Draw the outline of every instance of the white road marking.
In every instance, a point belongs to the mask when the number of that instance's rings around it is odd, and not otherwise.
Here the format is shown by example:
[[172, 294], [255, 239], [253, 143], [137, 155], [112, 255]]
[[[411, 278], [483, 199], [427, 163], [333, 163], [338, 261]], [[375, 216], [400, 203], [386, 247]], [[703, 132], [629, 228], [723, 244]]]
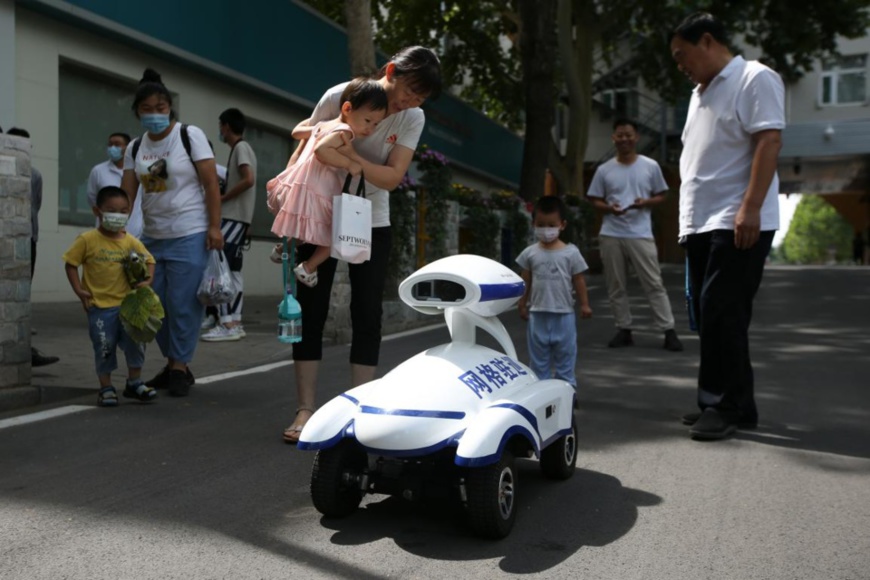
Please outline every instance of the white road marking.
[[62, 416], [83, 411], [96, 409], [97, 406], [75, 405], [66, 406], [11, 418], [0, 420], [0, 430], [7, 428], [35, 422]]
[[265, 372], [293, 364], [294, 360], [289, 360], [260, 366], [238, 371], [236, 371], [209, 376], [196, 379], [195, 385], [207, 384], [246, 375]]

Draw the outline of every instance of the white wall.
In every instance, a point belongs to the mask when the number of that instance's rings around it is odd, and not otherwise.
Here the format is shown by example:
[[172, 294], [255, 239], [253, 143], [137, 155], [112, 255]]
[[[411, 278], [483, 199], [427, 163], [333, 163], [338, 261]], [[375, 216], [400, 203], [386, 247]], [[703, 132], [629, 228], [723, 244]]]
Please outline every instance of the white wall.
[[[33, 164], [43, 173], [43, 204], [40, 214], [40, 235], [32, 301], [69, 301], [74, 299], [63, 270], [61, 255], [84, 228], [58, 224], [59, 94], [59, 66], [61, 59], [66, 59], [137, 83], [146, 67], [156, 68], [171, 91], [177, 93], [185, 122], [201, 127], [215, 144], [217, 159], [226, 159], [229, 149], [218, 141], [218, 115], [228, 107], [238, 107], [252, 120], [278, 127], [291, 128], [304, 117], [289, 106], [283, 106], [275, 100], [258, 96], [199, 73], [25, 10], [18, 9], [15, 24], [15, 124], [28, 129], [33, 141]], [[267, 259], [272, 244], [256, 241], [245, 257], [246, 294], [280, 294], [280, 271]], [[8, 1], [0, 0], [0, 17]], [[82, 111], [82, 114], [98, 115], [100, 111]], [[262, 185], [270, 176], [259, 176]]]
[[0, 125], [5, 131], [15, 124], [15, 57], [16, 53], [15, 46], [15, 8], [13, 0], [0, 0]]

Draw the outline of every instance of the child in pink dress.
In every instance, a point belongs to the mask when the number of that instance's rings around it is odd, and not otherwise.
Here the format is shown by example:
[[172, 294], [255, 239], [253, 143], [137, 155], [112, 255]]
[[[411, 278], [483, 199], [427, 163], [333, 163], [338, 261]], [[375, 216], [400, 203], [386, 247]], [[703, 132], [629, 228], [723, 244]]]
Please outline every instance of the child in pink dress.
[[378, 81], [358, 77], [348, 84], [341, 97], [341, 111], [338, 118], [308, 127], [306, 120], [293, 129], [293, 138], [308, 140], [297, 161], [267, 183], [267, 203], [270, 211], [276, 215], [271, 231], [278, 236], [292, 238], [318, 246], [311, 257], [294, 268], [295, 276], [304, 284], [312, 287], [317, 284], [317, 267], [330, 257], [333, 197], [341, 193], [342, 183], [348, 172], [355, 176], [361, 173], [361, 166], [338, 150], [355, 137], [365, 137], [371, 134], [387, 113], [387, 99], [385, 91]]

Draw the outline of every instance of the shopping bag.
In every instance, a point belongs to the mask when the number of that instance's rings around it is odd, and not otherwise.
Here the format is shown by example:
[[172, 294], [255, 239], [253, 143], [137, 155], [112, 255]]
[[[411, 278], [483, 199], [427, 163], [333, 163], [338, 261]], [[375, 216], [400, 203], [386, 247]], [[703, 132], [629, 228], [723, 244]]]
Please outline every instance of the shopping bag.
[[371, 202], [365, 198], [365, 184], [364, 175], [360, 174], [359, 184], [356, 196], [349, 193], [351, 175], [347, 175], [341, 194], [333, 197], [333, 219], [331, 257], [354, 264], [358, 264], [370, 260], [372, 235], [371, 230]]
[[208, 260], [197, 293], [197, 297], [201, 303], [207, 306], [214, 306], [229, 303], [235, 295], [235, 288], [228, 262], [222, 250], [210, 250]]

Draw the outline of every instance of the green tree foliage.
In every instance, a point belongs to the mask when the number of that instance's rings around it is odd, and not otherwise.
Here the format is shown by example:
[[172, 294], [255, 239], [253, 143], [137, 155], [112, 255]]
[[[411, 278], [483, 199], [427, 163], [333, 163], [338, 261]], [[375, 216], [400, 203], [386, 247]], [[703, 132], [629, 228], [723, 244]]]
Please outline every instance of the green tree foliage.
[[[691, 89], [687, 80], [678, 72], [669, 52], [670, 33], [688, 13], [705, 9], [719, 16], [735, 38], [762, 50], [762, 59], [789, 81], [797, 79], [815, 62], [835, 50], [837, 37], [856, 38], [865, 34], [870, 25], [870, 6], [867, 0], [821, 0], [796, 4], [793, 0], [372, 0], [372, 15], [375, 22], [375, 44], [388, 55], [407, 45], [421, 44], [435, 49], [441, 57], [447, 86], [454, 86], [462, 98], [506, 127], [525, 130], [527, 151], [536, 158], [547, 151], [549, 165], [565, 193], [582, 193], [587, 134], [593, 97], [602, 78], [616, 87], [630, 79], [642, 79], [646, 86], [672, 101], [687, 97]], [[550, 44], [534, 40], [543, 38], [537, 33], [542, 22], [552, 28], [552, 38], [558, 38], [558, 49], [553, 56], [555, 72], [549, 76], [554, 87], [541, 87], [541, 71], [529, 67], [529, 54], [547, 54]], [[568, 104], [567, 155], [561, 155], [549, 132], [557, 98]], [[328, 0], [306, 0], [311, 6], [344, 25], [343, 3]], [[542, 164], [524, 159], [522, 183], [543, 184]], [[522, 38], [531, 33], [536, 49], [526, 53], [526, 66], [523, 65]], [[547, 94], [545, 99], [528, 100], [528, 94]], [[559, 5], [556, 18], [552, 18], [552, 5]]]
[[787, 233], [778, 254], [788, 263], [810, 264], [825, 263], [831, 258], [829, 250], [833, 249], [835, 253], [834, 259], [839, 262], [851, 259], [851, 243], [853, 236], [852, 226], [820, 195], [804, 195], [798, 204]]

